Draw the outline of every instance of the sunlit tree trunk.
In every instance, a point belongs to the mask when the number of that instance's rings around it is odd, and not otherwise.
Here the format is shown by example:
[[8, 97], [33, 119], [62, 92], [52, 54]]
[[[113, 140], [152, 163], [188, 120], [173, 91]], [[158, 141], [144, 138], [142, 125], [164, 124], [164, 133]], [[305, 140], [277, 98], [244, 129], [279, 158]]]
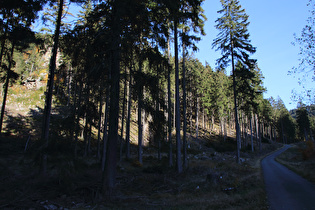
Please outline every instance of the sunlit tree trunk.
[[124, 143], [123, 138], [124, 125], [125, 115], [126, 98], [127, 84], [127, 67], [125, 67], [125, 75], [124, 86], [123, 99], [122, 116], [121, 124], [121, 128], [120, 141], [121, 139], [120, 146], [120, 162], [122, 159], [123, 143]]
[[183, 62], [182, 66], [183, 70], [182, 74], [183, 98], [183, 167], [186, 168], [188, 164], [187, 163], [187, 140], [186, 135], [187, 127], [186, 110], [187, 103], [186, 102], [186, 76], [185, 61], [186, 53], [185, 44], [183, 44]]
[[108, 85], [106, 91], [105, 107], [104, 116], [103, 133], [103, 146], [102, 157], [101, 168], [104, 173], [105, 168], [106, 156], [107, 151], [108, 133], [108, 125], [109, 107], [109, 103], [110, 95], [109, 97], [110, 90], [110, 85]]
[[[169, 153], [169, 167], [172, 167], [173, 165], [173, 156], [172, 147], [173, 149], [172, 142], [172, 115], [171, 111], [172, 107], [171, 94], [171, 81], [170, 77], [171, 71], [170, 66], [168, 66], [168, 75], [167, 82], [168, 100], [168, 107], [167, 105], [168, 111], [168, 135]], [[168, 45], [168, 63], [170, 63], [170, 45], [169, 36], [167, 41]]]
[[99, 96], [99, 113], [98, 130], [97, 147], [97, 159], [100, 159], [100, 145], [101, 131], [102, 115], [103, 101], [102, 94], [103, 86], [101, 83], [99, 90], [100, 91]]
[[253, 136], [252, 123], [253, 118], [251, 115], [249, 122], [250, 120], [250, 131], [251, 145], [251, 151], [254, 152], [253, 140]]
[[196, 133], [195, 131], [196, 135], [196, 138], [198, 138], [199, 134], [199, 98], [197, 95], [196, 110]]
[[[142, 150], [143, 138], [143, 134], [142, 109], [143, 88], [142, 84], [139, 84], [138, 97], [138, 160], [141, 165], [143, 163], [142, 156]], [[142, 61], [140, 57], [139, 64], [139, 74], [141, 77], [142, 71]], [[141, 83], [140, 81], [137, 82]]]
[[126, 159], [130, 159], [130, 129], [131, 111], [131, 100], [132, 93], [131, 95], [132, 79], [131, 69], [133, 68], [130, 68], [129, 77], [129, 84], [127, 92], [128, 92], [128, 107], [126, 125]]

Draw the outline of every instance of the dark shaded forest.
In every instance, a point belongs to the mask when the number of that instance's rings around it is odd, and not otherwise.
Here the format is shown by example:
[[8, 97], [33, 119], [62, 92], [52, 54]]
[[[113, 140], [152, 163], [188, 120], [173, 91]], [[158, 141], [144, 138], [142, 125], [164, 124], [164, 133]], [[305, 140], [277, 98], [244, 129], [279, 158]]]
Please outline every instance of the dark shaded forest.
[[[175, 209], [182, 208], [239, 209], [268, 208], [259, 164], [260, 158], [284, 144], [314, 141], [315, 124], [314, 105], [307, 106], [301, 102], [296, 110], [288, 111], [281, 99], [264, 99], [263, 75], [255, 59], [250, 57], [257, 49], [251, 45], [247, 28], [249, 23], [245, 11], [237, 0], [222, 0], [222, 10], [217, 12], [222, 15], [217, 21], [218, 36], [210, 45], [221, 52], [222, 57], [217, 60], [217, 66], [203, 65], [192, 53], [197, 50], [196, 44], [205, 34], [203, 27], [206, 19], [203, 13], [202, 0], [173, 1], [163, 0], [132, 1], [128, 0], [93, 1], [39, 1], [5, 0], [0, 3], [0, 27], [1, 47], [0, 57], [2, 93], [2, 103], [0, 125], [0, 163], [1, 193], [0, 208], [68, 209], [73, 208], [132, 208], [155, 209], [164, 208]], [[64, 18], [70, 14], [71, 4], [82, 8], [74, 24], [65, 23]], [[33, 31], [32, 26], [40, 16], [47, 25], [37, 32]], [[314, 148], [306, 154], [306, 159], [313, 158]], [[232, 68], [231, 74], [226, 73]]]

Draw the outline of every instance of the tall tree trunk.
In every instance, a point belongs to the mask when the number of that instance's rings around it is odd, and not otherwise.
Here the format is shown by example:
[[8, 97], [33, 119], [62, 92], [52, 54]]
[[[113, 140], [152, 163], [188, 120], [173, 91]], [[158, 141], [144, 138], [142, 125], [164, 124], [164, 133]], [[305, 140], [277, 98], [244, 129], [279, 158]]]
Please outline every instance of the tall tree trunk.
[[255, 119], [256, 133], [256, 145], [259, 146], [259, 128], [258, 117], [256, 113], [255, 115]]
[[[140, 164], [143, 164], [142, 155], [142, 150], [143, 138], [143, 134], [142, 109], [143, 104], [142, 100], [143, 94], [143, 87], [140, 81], [141, 81], [141, 79], [137, 82], [139, 82], [138, 99], [138, 160]], [[142, 76], [142, 61], [140, 57], [139, 64], [139, 75]]]
[[226, 117], [223, 118], [223, 122], [224, 126], [223, 124], [224, 134], [224, 143], [226, 141], [227, 135], [226, 122]]
[[[154, 142], [157, 142], [158, 146], [158, 160], [161, 160], [161, 141], [162, 135], [159, 133], [162, 132], [162, 129], [160, 130], [155, 130], [154, 137]], [[155, 102], [156, 103], [155, 106], [156, 104], [155, 111], [155, 119], [154, 119], [158, 125], [158, 129], [159, 128], [163, 128], [159, 126], [160, 122], [159, 115], [160, 110], [159, 97], [159, 86], [158, 89], [157, 98]]]
[[101, 131], [102, 115], [103, 100], [102, 95], [103, 86], [101, 83], [99, 87], [100, 94], [99, 92], [99, 113], [98, 130], [97, 147], [97, 159], [100, 159], [100, 145]]
[[199, 98], [197, 95], [196, 113], [196, 138], [198, 138], [199, 134]]
[[79, 94], [78, 103], [76, 113], [77, 117], [76, 115], [75, 128], [75, 140], [74, 153], [74, 157], [77, 158], [77, 146], [80, 124], [81, 105], [82, 95], [83, 83], [82, 79], [79, 83], [80, 83]]
[[175, 59], [175, 95], [176, 101], [175, 100], [176, 107], [175, 112], [176, 120], [175, 118], [176, 124], [176, 162], [177, 172], [180, 173], [182, 172], [181, 152], [181, 146], [180, 127], [180, 109], [179, 90], [179, 75], [178, 56], [178, 43], [177, 24], [178, 24], [177, 19], [174, 22], [174, 39]]
[[89, 106], [89, 95], [90, 91], [89, 82], [88, 80], [86, 86], [85, 104], [85, 108], [84, 112], [85, 112], [84, 116], [85, 118], [84, 135], [84, 142], [85, 148], [84, 153], [84, 157], [88, 155], [89, 153], [89, 147], [88, 149], [90, 133], [89, 132], [89, 126], [91, 123], [91, 117], [89, 113], [88, 115], [88, 110], [87, 110]]
[[110, 195], [112, 190], [114, 189], [116, 177], [117, 154], [118, 130], [119, 106], [119, 97], [120, 65], [120, 36], [121, 32], [120, 23], [121, 8], [119, 4], [119, 1], [115, 1], [112, 8], [113, 12], [113, 17], [111, 28], [112, 33], [111, 38], [111, 74], [110, 102], [109, 115], [109, 127], [107, 147], [105, 169], [105, 178], [103, 184], [106, 192]]
[[[183, 167], [186, 168], [187, 168], [188, 164], [187, 163], [187, 140], [186, 136], [187, 128], [186, 109], [187, 104], [186, 101], [186, 74], [185, 63], [185, 59], [186, 53], [185, 44], [183, 44], [183, 62], [182, 69], [183, 67], [182, 77], [183, 83], [182, 81], [183, 91]], [[183, 32], [185, 32], [184, 30], [183, 28]]]
[[10, 78], [10, 74], [11, 68], [13, 61], [13, 56], [15, 45], [16, 44], [12, 43], [11, 51], [9, 57], [9, 62], [7, 70], [6, 80], [4, 86], [4, 92], [2, 104], [0, 120], [0, 133], [2, 132], [2, 128], [3, 124], [4, 116], [5, 109], [7, 97], [8, 89]]
[[73, 124], [71, 125], [70, 130], [70, 138], [72, 142], [74, 142], [75, 130], [76, 115], [77, 107], [77, 82], [75, 82], [69, 86], [73, 86], [72, 85], [75, 87], [71, 87], [71, 91], [69, 93], [70, 103], [69, 101], [69, 106], [71, 106], [71, 96], [73, 97], [73, 101], [72, 112], [73, 112], [72, 119]]
[[[173, 150], [172, 139], [172, 115], [171, 111], [172, 107], [171, 94], [171, 78], [170, 80], [171, 68], [169, 64], [168, 69], [167, 87], [168, 95], [168, 107], [167, 105], [168, 113], [168, 135], [169, 153], [169, 167], [172, 167], [173, 165], [173, 155], [172, 148]], [[169, 37], [167, 38], [168, 48], [168, 62], [170, 65], [170, 44]]]
[[72, 88], [71, 90], [72, 76], [72, 67], [68, 65], [67, 76], [66, 83], [67, 81], [66, 87], [67, 85], [67, 106], [69, 106], [71, 101], [71, 94]]
[[212, 109], [211, 122], [211, 126], [210, 130], [212, 131], [214, 126], [214, 109]]
[[[190, 108], [189, 118], [190, 126], [189, 130], [190, 134], [190, 137], [192, 137], [192, 134], [193, 130], [192, 132], [193, 126], [193, 104], [192, 104], [193, 102], [192, 97], [193, 99], [192, 93], [192, 89], [190, 84], [190, 98], [189, 102], [190, 100], [189, 104]], [[191, 85], [191, 81], [190, 79], [190, 83]]]
[[[48, 147], [49, 135], [49, 131], [50, 119], [52, 100], [53, 90], [54, 78], [56, 66], [57, 52], [58, 50], [59, 38], [61, 23], [62, 14], [63, 10], [63, 6], [64, 0], [60, 0], [59, 3], [58, 16], [57, 16], [55, 32], [54, 33], [54, 44], [52, 49], [52, 53], [49, 66], [49, 73], [48, 77], [46, 95], [45, 102], [45, 106], [43, 116], [43, 121], [41, 139], [44, 145], [44, 150]], [[47, 156], [46, 152], [43, 152], [42, 157], [42, 167], [41, 172], [42, 174], [46, 174], [47, 164]]]
[[219, 121], [220, 127], [220, 135], [222, 139], [223, 135], [223, 117], [222, 116], [218, 118], [220, 118], [219, 120], [220, 122]]
[[262, 133], [263, 129], [262, 122], [261, 124], [258, 120], [259, 134], [259, 150], [261, 153], [262, 149]]
[[105, 170], [106, 155], [107, 151], [108, 133], [108, 125], [109, 107], [109, 103], [110, 95], [109, 97], [110, 91], [110, 86], [109, 84], [106, 90], [105, 108], [104, 115], [103, 133], [103, 150], [102, 157], [101, 168], [103, 173]]
[[130, 159], [130, 128], [131, 110], [131, 99], [132, 93], [131, 95], [132, 79], [132, 74], [131, 69], [133, 68], [130, 68], [129, 77], [128, 95], [128, 107], [126, 123], [126, 159]]
[[63, 9], [63, 0], [59, 0], [59, 6], [57, 19], [55, 31], [54, 36], [54, 44], [52, 49], [52, 53], [49, 66], [49, 73], [48, 77], [46, 95], [44, 113], [43, 118], [44, 116], [42, 131], [42, 139], [46, 146], [47, 148], [48, 144], [49, 130], [50, 119], [51, 107], [52, 97], [54, 78], [56, 66], [57, 52], [58, 51], [59, 37], [61, 24], [61, 20]]
[[125, 67], [125, 76], [124, 85], [123, 100], [122, 115], [121, 128], [120, 141], [121, 139], [120, 150], [120, 160], [121, 162], [122, 158], [123, 142], [124, 142], [123, 139], [124, 124], [125, 114], [126, 98], [127, 82], [127, 67]]
[[251, 151], [254, 152], [253, 139], [252, 123], [252, 118], [253, 118], [251, 115], [249, 122], [250, 120], [250, 131], [251, 145]]
[[[6, 39], [8, 26], [8, 21], [7, 21], [3, 29], [3, 39], [1, 43], [0, 59], [0, 69], [2, 65], [2, 59], [4, 54], [5, 48]], [[6, 14], [4, 12], [3, 17], [3, 21], [6, 17]]]
[[202, 108], [203, 112], [201, 113], [203, 114], [202, 119], [203, 119], [202, 124], [202, 128], [205, 129], [205, 110], [203, 106]]
[[[232, 41], [231, 47], [232, 66], [233, 81], [233, 85], [234, 101], [234, 112], [236, 131], [237, 149], [237, 163], [240, 163], [240, 146], [241, 142], [240, 135], [240, 129], [238, 119], [238, 115], [237, 100], [236, 83], [236, 79], [234, 63], [234, 54], [233, 43]], [[232, 40], [232, 34], [230, 38]]]

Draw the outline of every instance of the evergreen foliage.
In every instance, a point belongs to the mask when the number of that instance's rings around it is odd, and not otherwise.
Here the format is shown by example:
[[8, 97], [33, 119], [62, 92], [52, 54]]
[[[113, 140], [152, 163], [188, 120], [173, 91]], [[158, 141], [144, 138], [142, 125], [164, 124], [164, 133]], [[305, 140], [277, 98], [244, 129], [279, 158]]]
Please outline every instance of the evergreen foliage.
[[[21, 8], [15, 6], [8, 1], [1, 1], [0, 6], [1, 68], [1, 81], [8, 92], [9, 80], [18, 79], [21, 85], [34, 80], [39, 80], [47, 83], [45, 108], [37, 107], [38, 113], [32, 111], [34, 119], [33, 128], [28, 131], [28, 135], [39, 139], [39, 124], [42, 123], [42, 133], [40, 151], [41, 171], [45, 173], [49, 164], [56, 156], [55, 146], [64, 141], [71, 150], [70, 156], [76, 159], [94, 160], [102, 172], [101, 192], [110, 198], [116, 185], [116, 171], [124, 162], [123, 154], [135, 166], [144, 167], [150, 159], [146, 153], [156, 152], [159, 163], [163, 164], [167, 152], [168, 166], [179, 173], [189, 169], [189, 159], [196, 149], [193, 145], [203, 139], [219, 140], [214, 144], [206, 142], [220, 152], [227, 150], [237, 156], [237, 161], [240, 162], [240, 151], [246, 151], [251, 145], [251, 151], [261, 149], [263, 143], [277, 142], [290, 143], [296, 141], [297, 127], [301, 138], [303, 127], [308, 128], [306, 137], [311, 138], [314, 131], [315, 121], [308, 107], [302, 107], [296, 111], [296, 121], [290, 114], [280, 99], [264, 99], [263, 75], [256, 61], [249, 56], [256, 51], [250, 43], [248, 30], [248, 17], [237, 0], [221, 0], [222, 8], [218, 13], [222, 15], [216, 22], [216, 28], [220, 31], [212, 46], [221, 52], [222, 56], [217, 61], [217, 68], [202, 64], [189, 49], [197, 50], [196, 43], [204, 33], [204, 18], [201, 0], [173, 1], [168, 0], [132, 1], [128, 0], [96, 1], [70, 1], [79, 3], [82, 8], [77, 21], [72, 27], [66, 25], [63, 20], [67, 6], [72, 6], [64, 1], [29, 1], [34, 3], [32, 7], [24, 5], [25, 1], [13, 0], [22, 4]], [[55, 28], [54, 35], [50, 33], [35, 33], [31, 31], [30, 26], [38, 11], [42, 9], [42, 3], [48, 3], [50, 12], [46, 14]], [[230, 76], [227, 72], [227, 68], [230, 63], [233, 68]], [[170, 53], [172, 43], [174, 53]], [[8, 133], [12, 125], [6, 127]], [[181, 58], [179, 48], [183, 49]], [[44, 58], [50, 57], [50, 63]]]
[[220, 31], [216, 39], [214, 39], [212, 46], [217, 48], [215, 50], [221, 50], [222, 57], [217, 60], [217, 64], [222, 68], [226, 67], [231, 61], [232, 69], [233, 84], [234, 100], [234, 114], [236, 127], [237, 149], [237, 162], [240, 163], [240, 146], [241, 148], [240, 129], [238, 115], [238, 110], [237, 97], [238, 93], [236, 89], [237, 84], [236, 81], [236, 76], [234, 60], [239, 61], [248, 68], [252, 68], [253, 60], [249, 58], [249, 54], [255, 53], [256, 49], [250, 44], [249, 35], [247, 28], [249, 24], [248, 19], [248, 15], [246, 15], [245, 10], [241, 8], [238, 0], [221, 0], [222, 8], [218, 13], [223, 15], [216, 20], [216, 28]]

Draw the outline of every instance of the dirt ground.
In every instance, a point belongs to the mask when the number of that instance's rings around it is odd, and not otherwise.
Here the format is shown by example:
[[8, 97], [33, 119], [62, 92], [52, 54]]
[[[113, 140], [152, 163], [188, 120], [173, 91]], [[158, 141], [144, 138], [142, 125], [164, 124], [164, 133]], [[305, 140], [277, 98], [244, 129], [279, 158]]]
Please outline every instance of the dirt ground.
[[188, 153], [188, 166], [182, 174], [176, 174], [175, 168], [169, 167], [166, 153], [162, 155], [162, 159], [158, 161], [156, 149], [152, 148], [144, 148], [143, 166], [136, 161], [136, 148], [133, 148], [133, 158], [129, 160], [122, 160], [117, 167], [117, 185], [109, 201], [102, 193], [102, 173], [100, 169], [100, 161], [92, 156], [73, 158], [71, 150], [71, 142], [56, 143], [48, 158], [48, 172], [46, 176], [39, 175], [39, 157], [37, 141], [29, 141], [27, 151], [25, 147], [28, 137], [1, 136], [0, 141], [0, 209], [7, 209], [134, 209], [261, 209], [268, 209], [261, 171], [256, 162], [266, 154], [280, 146], [276, 144], [264, 144], [262, 153], [242, 151], [242, 164], [235, 164], [235, 152], [231, 151], [219, 152], [214, 149], [220, 144], [224, 146], [235, 142], [212, 142], [208, 139], [192, 139]]

